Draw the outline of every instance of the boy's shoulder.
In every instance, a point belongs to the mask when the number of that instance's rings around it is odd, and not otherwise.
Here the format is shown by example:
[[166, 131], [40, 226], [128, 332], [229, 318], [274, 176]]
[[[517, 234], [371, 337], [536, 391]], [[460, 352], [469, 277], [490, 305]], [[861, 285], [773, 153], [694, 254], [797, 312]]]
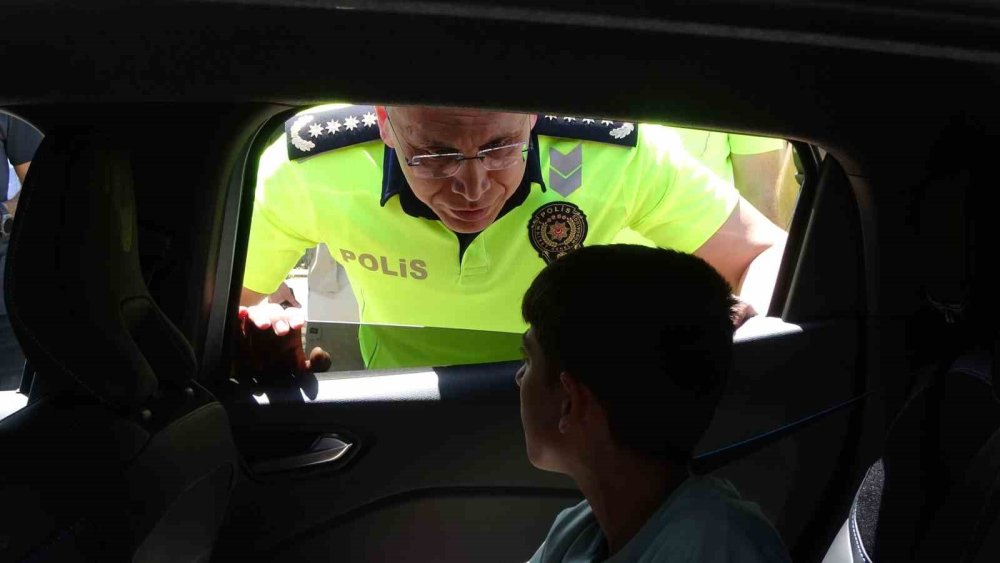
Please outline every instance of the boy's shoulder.
[[692, 477], [668, 501], [667, 505], [651, 519], [656, 531], [655, 537], [648, 537], [644, 546], [638, 546], [643, 553], [642, 561], [711, 561], [782, 562], [790, 560], [778, 532], [756, 504], [742, 499], [735, 487], [728, 481], [712, 477]]
[[569, 554], [578, 554], [582, 552], [596, 552], [604, 541], [603, 534], [588, 502], [584, 500], [578, 504], [562, 510], [556, 517], [543, 543], [531, 559], [530, 563], [561, 561]]
[[[712, 477], [692, 477], [678, 487], [640, 530], [609, 562], [641, 562], [645, 563], [691, 561], [784, 563], [790, 560], [779, 534], [755, 503], [744, 500], [730, 482]], [[531, 563], [544, 563], [568, 560], [600, 559], [606, 550], [605, 538], [589, 504], [584, 501], [562, 511], [556, 518], [543, 544], [531, 559]]]

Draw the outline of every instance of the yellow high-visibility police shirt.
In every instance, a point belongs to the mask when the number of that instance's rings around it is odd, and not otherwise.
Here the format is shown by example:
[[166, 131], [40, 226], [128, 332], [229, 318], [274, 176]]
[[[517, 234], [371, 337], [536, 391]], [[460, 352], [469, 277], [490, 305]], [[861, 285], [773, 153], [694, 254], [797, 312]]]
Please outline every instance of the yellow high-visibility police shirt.
[[[713, 131], [672, 127], [668, 127], [678, 135], [685, 149], [692, 156], [726, 182], [734, 184], [734, 174], [732, 155], [755, 155], [784, 149], [786, 144], [785, 139], [744, 135]], [[633, 230], [626, 227], [614, 239], [615, 243], [656, 246], [656, 244]]]
[[[661, 247], [692, 253], [711, 237], [727, 219], [739, 200], [734, 187], [709, 171], [684, 149], [680, 137], [668, 127], [588, 119], [588, 123], [550, 123], [556, 116], [540, 117], [529, 153], [525, 179], [515, 196], [525, 198], [462, 248], [458, 237], [409, 192], [395, 154], [378, 139], [347, 145], [310, 156], [301, 154], [313, 141], [302, 133], [341, 129], [335, 124], [353, 123], [355, 129], [374, 126], [372, 108], [365, 106], [332, 106], [298, 115], [298, 128], [286, 126], [286, 134], [266, 149], [260, 160], [244, 283], [245, 288], [266, 294], [274, 291], [306, 249], [322, 242], [345, 269], [358, 300], [361, 322], [521, 333], [527, 328], [519, 313], [522, 295], [546, 262], [577, 246], [610, 243], [621, 229], [629, 227]], [[362, 342], [367, 364], [377, 363], [378, 344]], [[579, 134], [577, 138], [551, 136], [543, 133]]]
[[686, 150], [694, 157], [726, 181], [732, 183], [734, 179], [732, 160], [732, 155], [749, 155], [760, 154], [784, 149], [786, 143], [785, 139], [753, 136], [720, 132], [681, 128], [672, 128], [679, 135]]

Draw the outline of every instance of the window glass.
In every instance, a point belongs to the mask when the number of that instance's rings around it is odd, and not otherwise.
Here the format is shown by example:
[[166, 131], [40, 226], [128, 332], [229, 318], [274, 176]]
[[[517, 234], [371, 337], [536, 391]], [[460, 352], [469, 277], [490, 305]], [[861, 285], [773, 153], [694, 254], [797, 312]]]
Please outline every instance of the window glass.
[[[719, 269], [741, 297], [761, 312], [767, 309], [787, 229], [801, 186], [793, 147], [784, 140], [593, 117], [462, 112], [440, 108], [332, 104], [302, 110], [286, 122], [283, 134], [260, 157], [242, 303], [249, 306], [263, 300], [302, 308], [308, 321], [303, 338], [307, 351], [318, 345], [331, 353], [334, 370], [437, 366], [517, 359], [523, 325], [519, 299], [541, 267], [580, 246], [617, 243], [659, 246], [695, 253]], [[615, 299], [596, 288], [594, 299]]]
[[[42, 138], [37, 129], [19, 118], [0, 112], [0, 262], [0, 272], [5, 271], [7, 250], [11, 231], [17, 214], [17, 204], [23, 179], [28, 172], [34, 154]], [[0, 419], [26, 404], [26, 397], [18, 392], [24, 368], [24, 356], [11, 327], [2, 289], [3, 276], [0, 276]]]

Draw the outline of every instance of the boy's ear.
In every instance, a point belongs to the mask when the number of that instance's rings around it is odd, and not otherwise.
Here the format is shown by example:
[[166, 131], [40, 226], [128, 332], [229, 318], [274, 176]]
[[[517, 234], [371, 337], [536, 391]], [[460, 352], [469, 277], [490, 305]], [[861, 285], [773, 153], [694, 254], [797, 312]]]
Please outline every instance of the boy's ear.
[[587, 389], [571, 374], [564, 371], [559, 374], [560, 385], [563, 391], [563, 395], [560, 407], [559, 432], [565, 434], [572, 426], [579, 426], [582, 416], [586, 409]]
[[602, 425], [607, 424], [607, 414], [603, 405], [590, 388], [569, 372], [563, 371], [559, 376], [563, 397], [560, 414], [559, 429], [561, 433], [565, 433], [571, 428], [593, 430], [593, 424]]

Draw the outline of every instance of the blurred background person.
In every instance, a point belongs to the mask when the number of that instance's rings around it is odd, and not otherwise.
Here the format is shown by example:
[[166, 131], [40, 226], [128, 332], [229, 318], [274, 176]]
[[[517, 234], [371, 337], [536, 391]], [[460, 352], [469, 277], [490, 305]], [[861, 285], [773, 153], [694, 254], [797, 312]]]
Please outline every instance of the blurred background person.
[[[29, 124], [11, 115], [0, 113], [0, 188], [2, 192], [0, 207], [0, 274], [6, 271], [6, 253], [16, 211], [21, 187], [26, 177], [32, 159], [42, 139], [41, 133]], [[0, 276], [0, 390], [10, 390], [19, 386], [24, 365], [24, 357], [10, 325], [3, 293], [4, 276]]]

